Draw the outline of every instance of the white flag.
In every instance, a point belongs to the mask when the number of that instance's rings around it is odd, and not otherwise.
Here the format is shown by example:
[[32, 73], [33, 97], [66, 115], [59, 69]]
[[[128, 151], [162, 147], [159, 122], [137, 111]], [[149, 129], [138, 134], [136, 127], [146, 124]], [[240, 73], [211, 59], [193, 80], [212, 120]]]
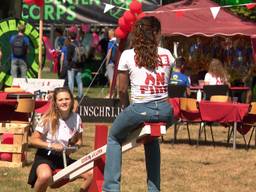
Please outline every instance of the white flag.
[[114, 6], [110, 4], [105, 3], [107, 4], [105, 4], [104, 13], [105, 13], [109, 11], [110, 10], [115, 7], [116, 6]]
[[211, 7], [210, 9], [214, 19], [216, 19], [217, 16], [220, 10], [220, 7]]

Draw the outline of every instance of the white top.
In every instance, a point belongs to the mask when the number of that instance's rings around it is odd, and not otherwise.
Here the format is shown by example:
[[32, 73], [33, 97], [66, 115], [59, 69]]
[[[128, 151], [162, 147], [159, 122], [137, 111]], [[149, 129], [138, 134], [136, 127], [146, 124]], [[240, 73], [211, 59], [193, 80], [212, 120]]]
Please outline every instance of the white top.
[[159, 65], [153, 72], [149, 70], [144, 67], [139, 68], [136, 64], [134, 59], [135, 55], [134, 49], [129, 49], [124, 51], [121, 56], [119, 61], [118, 70], [123, 71], [129, 71], [130, 80], [131, 84], [131, 99], [133, 103], [144, 103], [161, 99], [168, 97], [167, 91], [167, 87], [170, 73], [170, 69], [174, 62], [174, 58], [169, 50], [159, 47], [158, 50], [158, 54], [161, 59], [163, 65]]
[[63, 119], [59, 119], [59, 126], [55, 134], [53, 136], [50, 132], [50, 124], [47, 125], [49, 126], [44, 126], [42, 125], [42, 121], [38, 123], [38, 124], [35, 129], [35, 131], [37, 131], [41, 133], [45, 136], [43, 139], [45, 141], [49, 143], [60, 143], [66, 146], [68, 146], [68, 142], [76, 133], [80, 133], [83, 132], [82, 123], [82, 121], [80, 117], [77, 113], [72, 112], [68, 119], [64, 120]]
[[208, 73], [206, 73], [204, 80], [206, 83], [207, 81], [209, 85], [223, 85], [225, 82], [219, 77], [215, 78], [217, 77], [212, 76], [212, 74]]

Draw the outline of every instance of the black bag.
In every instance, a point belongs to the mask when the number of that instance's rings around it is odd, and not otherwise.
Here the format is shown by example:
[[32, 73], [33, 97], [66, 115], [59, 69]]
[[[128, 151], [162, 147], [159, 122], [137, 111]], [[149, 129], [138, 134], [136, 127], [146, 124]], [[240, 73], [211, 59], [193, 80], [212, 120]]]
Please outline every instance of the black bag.
[[76, 45], [77, 44], [73, 44], [74, 48], [75, 46], [74, 54], [73, 59], [72, 57], [73, 62], [78, 63], [82, 63], [86, 61], [86, 52], [84, 47], [80, 44]]
[[81, 46], [74, 43], [70, 43], [72, 44], [67, 47], [67, 59], [69, 67], [70, 68], [82, 69], [84, 65], [86, 57], [83, 50], [85, 49]]
[[71, 63], [73, 63], [73, 59], [75, 52], [75, 47], [71, 44], [67, 46], [67, 56], [68, 68], [70, 69], [73, 64]]
[[21, 57], [26, 55], [27, 51], [27, 46], [25, 44], [24, 40], [24, 36], [22, 35], [16, 35], [13, 41], [12, 46], [13, 55], [17, 57]]

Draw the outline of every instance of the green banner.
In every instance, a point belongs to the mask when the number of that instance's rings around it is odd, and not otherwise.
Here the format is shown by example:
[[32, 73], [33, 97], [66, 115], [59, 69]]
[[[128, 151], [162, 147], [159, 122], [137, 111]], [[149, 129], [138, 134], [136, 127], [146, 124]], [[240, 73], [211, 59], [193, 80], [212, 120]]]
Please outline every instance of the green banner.
[[[44, 22], [47, 24], [53, 23], [54, 24], [79, 24], [83, 23], [96, 24], [117, 24], [118, 18], [122, 15], [125, 10], [129, 10], [129, 5], [132, 0], [80, 0], [45, 0], [44, 11]], [[26, 20], [26, 21], [31, 23], [38, 22], [40, 16], [39, 12], [40, 8], [35, 5], [28, 5], [23, 3], [22, 8], [22, 19]], [[160, 3], [160, 0], [144, 0], [139, 2], [141, 2], [143, 7], [143, 11], [152, 10], [158, 7]], [[104, 9], [107, 3], [114, 6], [114, 8], [104, 14]]]

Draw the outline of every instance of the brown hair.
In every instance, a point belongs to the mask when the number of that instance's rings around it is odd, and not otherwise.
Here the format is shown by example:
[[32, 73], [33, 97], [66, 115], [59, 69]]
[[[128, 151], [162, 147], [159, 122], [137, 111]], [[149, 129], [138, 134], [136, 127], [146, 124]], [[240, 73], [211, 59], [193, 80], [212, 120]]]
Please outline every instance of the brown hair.
[[211, 76], [218, 77], [224, 82], [227, 82], [228, 78], [228, 74], [226, 70], [223, 66], [222, 62], [220, 60], [216, 59], [212, 59], [209, 66], [208, 72], [211, 74], [213, 75]]
[[133, 49], [134, 47], [136, 65], [140, 67], [144, 67], [148, 69], [153, 70], [158, 65], [161, 60], [159, 59], [158, 52], [158, 46], [160, 38], [157, 37], [160, 33], [161, 29], [161, 25], [159, 21], [156, 17], [150, 16], [146, 17], [144, 17], [136, 22], [132, 30], [131, 42]]
[[75, 32], [71, 31], [70, 33], [69, 31], [69, 37], [71, 40], [75, 40], [77, 36], [77, 32]]
[[67, 46], [71, 44], [71, 42], [70, 38], [65, 38], [64, 43], [65, 46]]
[[72, 112], [74, 104], [74, 99], [73, 95], [69, 89], [70, 88], [62, 87], [58, 87], [60, 88], [55, 88], [53, 92], [51, 104], [50, 108], [43, 117], [42, 124], [43, 122], [43, 126], [45, 126], [50, 123], [51, 130], [50, 130], [52, 134], [55, 134], [58, 126], [58, 121], [60, 117], [59, 109], [58, 108], [56, 103], [57, 97], [57, 95], [61, 92], [67, 92], [70, 96], [71, 100], [70, 113]]

